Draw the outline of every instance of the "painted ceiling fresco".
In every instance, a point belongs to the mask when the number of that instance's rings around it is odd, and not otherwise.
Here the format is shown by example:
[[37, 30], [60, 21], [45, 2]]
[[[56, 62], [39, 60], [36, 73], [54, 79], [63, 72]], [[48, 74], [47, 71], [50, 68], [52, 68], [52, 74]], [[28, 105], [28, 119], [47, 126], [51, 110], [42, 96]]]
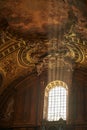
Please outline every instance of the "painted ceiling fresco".
[[69, 57], [73, 60], [76, 68], [81, 68], [82, 72], [87, 76], [87, 22], [87, 0], [34, 0], [0, 0], [0, 84], [0, 95], [8, 85], [13, 81], [21, 76], [25, 76], [29, 73], [36, 71], [37, 65], [43, 61], [43, 58], [47, 56], [49, 52], [58, 51], [56, 52], [61, 53], [58, 49], [63, 51], [64, 56], [65, 55], [64, 50], [68, 50], [66, 54]]

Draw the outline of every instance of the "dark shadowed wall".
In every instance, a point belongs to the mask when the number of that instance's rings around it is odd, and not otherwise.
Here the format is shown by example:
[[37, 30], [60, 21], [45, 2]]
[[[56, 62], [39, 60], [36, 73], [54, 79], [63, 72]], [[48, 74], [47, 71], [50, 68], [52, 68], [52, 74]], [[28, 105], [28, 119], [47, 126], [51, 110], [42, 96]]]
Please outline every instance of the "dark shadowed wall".
[[[46, 86], [48, 83], [48, 73], [47, 71], [45, 72], [41, 72], [43, 73], [39, 76], [35, 73], [27, 76], [27, 77], [20, 80], [15, 83], [12, 83], [5, 92], [1, 95], [0, 102], [0, 128], [6, 128], [17, 130], [38, 130], [42, 129], [43, 110], [44, 95], [44, 91]], [[69, 106], [68, 113], [68, 124], [63, 128], [66, 130], [87, 130], [87, 90], [86, 77], [78, 70], [73, 73], [73, 79], [72, 84], [69, 88], [69, 97], [68, 108]], [[47, 129], [49, 128], [47, 127], [46, 127]]]

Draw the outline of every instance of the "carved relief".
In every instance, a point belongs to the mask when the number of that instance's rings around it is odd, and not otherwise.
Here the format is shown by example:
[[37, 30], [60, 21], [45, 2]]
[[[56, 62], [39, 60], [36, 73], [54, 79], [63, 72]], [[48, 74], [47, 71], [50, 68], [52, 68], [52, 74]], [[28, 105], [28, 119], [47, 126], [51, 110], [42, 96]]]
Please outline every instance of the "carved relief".
[[35, 67], [36, 63], [37, 65], [39, 61], [42, 60], [41, 56], [45, 54], [47, 52], [47, 48], [45, 44], [44, 46], [44, 41], [36, 41], [31, 44], [31, 42], [26, 48], [22, 49], [19, 50], [18, 55], [18, 60], [19, 64], [20, 64], [25, 67], [29, 67], [30, 66]]
[[0, 52], [0, 59], [2, 59], [6, 56], [21, 48], [22, 46], [23, 48], [26, 44], [26, 42], [22, 39], [18, 39], [12, 35], [12, 34], [7, 31], [0, 31], [0, 49], [1, 47]]
[[[32, 66], [34, 66], [40, 62], [42, 62], [41, 56], [44, 55], [43, 59], [45, 56], [44, 54], [48, 53], [49, 52], [49, 55], [55, 52], [58, 55], [62, 55], [62, 56], [67, 58], [67, 57], [72, 59], [74, 62], [82, 64], [86, 62], [86, 57], [87, 59], [86, 52], [87, 50], [85, 49], [86, 45], [86, 41], [82, 41], [81, 43], [81, 39], [78, 38], [76, 34], [72, 32], [71, 34], [67, 34], [65, 35], [63, 40], [62, 40], [60, 45], [58, 45], [58, 39], [53, 39], [46, 41], [45, 41], [41, 44], [33, 43], [32, 48], [31, 45], [29, 46], [25, 49], [20, 50], [18, 54], [18, 60], [21, 65], [22, 63], [22, 65], [27, 67], [31, 65]], [[40, 65], [38, 66], [37, 67], [38, 71], [40, 71], [41, 65]], [[43, 46], [41, 45], [44, 44]], [[47, 56], [48, 54], [46, 55]]]
[[0, 66], [3, 71], [4, 71], [6, 78], [4, 83], [6, 87], [9, 83], [22, 74], [22, 76], [25, 72], [28, 73], [29, 73], [36, 70], [39, 76], [42, 71], [43, 67], [44, 58], [49, 57], [49, 55], [54, 53], [55, 52], [58, 56], [61, 55], [65, 58], [69, 58], [73, 61], [73, 65], [80, 67], [87, 67], [87, 41], [77, 33], [73, 30], [73, 26], [67, 34], [66, 32], [62, 40], [55, 38], [44, 39], [40, 39], [28, 40], [27, 42], [22, 39], [18, 39], [13, 36], [9, 33], [7, 32], [3, 32], [1, 38], [2, 36], [2, 39], [0, 48], [0, 61], [1, 59]]
[[13, 104], [14, 106], [14, 99], [12, 98], [7, 105], [7, 108], [4, 114], [4, 118], [10, 118], [12, 114], [14, 111]]
[[74, 32], [72, 28], [69, 33], [65, 34], [64, 39], [63, 43], [62, 41], [63, 45], [67, 46], [65, 47], [68, 48], [69, 51], [68, 56], [69, 54], [72, 58], [72, 60], [73, 58], [76, 63], [79, 63], [83, 65], [85, 63], [86, 66], [87, 64], [86, 65], [87, 61], [86, 59], [87, 55], [86, 53], [87, 53], [86, 47], [87, 49], [87, 43], [86, 39], [81, 38], [80, 34], [75, 33], [75, 30]]
[[37, 65], [36, 68], [38, 76], [40, 75], [44, 68], [44, 66], [43, 61], [42, 63]]
[[16, 67], [15, 61], [11, 59], [8, 59], [2, 63], [3, 66], [2, 67], [6, 74], [6, 76], [9, 75], [10, 76], [15, 75], [17, 66]]
[[[72, 58], [73, 60], [74, 58], [74, 61], [78, 63], [85, 64], [87, 58], [87, 54], [85, 53], [87, 53], [86, 46], [87, 48], [86, 41], [86, 40], [79, 38], [78, 34], [75, 33], [72, 28], [73, 28], [72, 26], [70, 32], [64, 35], [64, 39], [62, 41], [58, 41], [58, 39], [54, 38], [56, 39], [44, 40], [34, 41], [33, 43], [30, 41], [27, 42], [27, 44], [24, 40], [20, 39], [17, 39], [9, 33], [8, 32], [4, 32], [4, 31], [0, 34], [1, 38], [1, 44], [7, 44], [6, 46], [8, 46], [4, 48], [4, 46], [2, 50], [0, 53], [0, 57], [1, 59], [8, 55], [9, 54], [17, 50], [19, 50], [18, 55], [18, 62], [24, 66], [25, 67], [31, 66], [30, 65], [34, 67], [36, 63], [37, 65], [40, 60], [41, 60], [41, 56], [45, 54], [46, 53], [53, 51], [60, 51], [62, 49], [58, 46], [61, 46], [64, 54], [64, 51], [68, 50], [66, 55]], [[5, 70], [8, 71], [10, 67], [5, 68], [4, 66]], [[6, 65], [7, 64], [8, 64], [12, 61], [7, 61]], [[10, 43], [8, 44], [6, 43]], [[61, 52], [57, 52], [59, 53]]]
[[[8, 104], [4, 104], [7, 105], [4, 107], [6, 107], [4, 111], [4, 113], [3, 111], [0, 115], [0, 120], [9, 120], [11, 118], [14, 111], [14, 98], [13, 97], [11, 98], [10, 99], [7, 103]], [[3, 113], [3, 114], [2, 115], [2, 113]]]

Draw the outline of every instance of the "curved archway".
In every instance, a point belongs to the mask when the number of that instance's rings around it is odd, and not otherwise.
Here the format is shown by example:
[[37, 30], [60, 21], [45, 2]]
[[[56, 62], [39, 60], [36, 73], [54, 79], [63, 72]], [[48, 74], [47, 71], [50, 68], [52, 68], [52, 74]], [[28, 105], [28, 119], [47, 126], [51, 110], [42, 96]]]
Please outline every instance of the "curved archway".
[[50, 121], [57, 121], [61, 118], [64, 120], [66, 120], [67, 116], [67, 102], [68, 88], [67, 84], [65, 82], [58, 80], [51, 82], [47, 85], [45, 89], [44, 100], [44, 106], [43, 115], [43, 119]]

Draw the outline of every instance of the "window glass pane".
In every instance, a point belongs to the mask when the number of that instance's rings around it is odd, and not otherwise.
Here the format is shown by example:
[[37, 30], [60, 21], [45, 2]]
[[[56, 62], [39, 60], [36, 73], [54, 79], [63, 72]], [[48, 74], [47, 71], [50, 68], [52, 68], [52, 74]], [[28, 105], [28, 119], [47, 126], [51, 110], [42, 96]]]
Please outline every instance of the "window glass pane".
[[66, 89], [64, 87], [60, 86], [57, 87], [57, 86], [53, 88], [49, 91], [48, 102], [48, 120], [51, 121], [56, 121], [60, 119], [61, 118], [65, 120], [66, 120]]

